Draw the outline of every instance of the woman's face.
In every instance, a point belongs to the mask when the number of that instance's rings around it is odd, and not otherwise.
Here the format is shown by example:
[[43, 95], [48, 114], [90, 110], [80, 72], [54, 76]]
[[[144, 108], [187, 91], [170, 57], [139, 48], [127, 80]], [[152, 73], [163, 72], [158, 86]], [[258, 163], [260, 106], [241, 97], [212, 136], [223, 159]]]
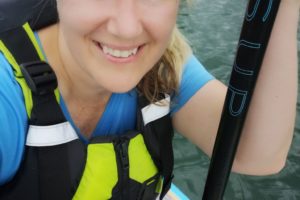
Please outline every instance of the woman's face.
[[101, 87], [112, 92], [125, 92], [135, 87], [145, 74], [150, 70], [163, 54], [170, 40], [171, 34], [176, 22], [176, 18], [179, 5], [179, 0], [57, 0], [58, 9], [60, 17], [59, 30], [61, 51], [62, 59], [68, 67], [77, 72], [76, 75], [79, 79]]

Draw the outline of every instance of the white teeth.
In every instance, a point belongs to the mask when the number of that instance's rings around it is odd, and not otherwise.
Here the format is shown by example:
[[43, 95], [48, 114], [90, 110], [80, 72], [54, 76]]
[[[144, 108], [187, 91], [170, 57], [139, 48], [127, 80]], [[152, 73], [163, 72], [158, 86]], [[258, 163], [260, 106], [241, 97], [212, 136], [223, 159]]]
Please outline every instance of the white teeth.
[[134, 56], [137, 52], [138, 48], [135, 48], [132, 53], [133, 53]]
[[105, 46], [102, 47], [104, 53], [107, 54], [108, 54], [108, 48]]
[[126, 58], [132, 55], [135, 55], [137, 52], [138, 48], [136, 48], [129, 50], [119, 50], [113, 49], [103, 45], [101, 45], [104, 53], [112, 56], [117, 57]]
[[121, 57], [125, 58], [130, 56], [131, 54], [127, 51], [124, 51], [120, 52], [120, 57]]
[[112, 55], [116, 57], [120, 57], [121, 53], [121, 51], [117, 50], [113, 50], [113, 51]]

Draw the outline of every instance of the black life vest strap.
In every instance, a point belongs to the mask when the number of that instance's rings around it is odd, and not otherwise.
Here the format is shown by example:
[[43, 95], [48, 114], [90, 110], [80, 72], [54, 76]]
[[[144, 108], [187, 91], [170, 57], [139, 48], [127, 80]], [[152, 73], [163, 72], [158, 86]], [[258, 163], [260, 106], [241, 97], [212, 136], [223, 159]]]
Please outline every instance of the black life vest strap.
[[[141, 130], [143, 133], [145, 139], [145, 143], [151, 155], [154, 162], [163, 176], [163, 182], [162, 191], [160, 197], [161, 200], [166, 194], [169, 190], [172, 182], [173, 176], [173, 169], [174, 161], [172, 141], [174, 134], [170, 114], [168, 114], [159, 119], [144, 125], [141, 109], [138, 110], [137, 116], [138, 122], [137, 126], [137, 130]], [[143, 108], [149, 104], [149, 102], [144, 96], [140, 96], [138, 101], [139, 105], [139, 108]], [[163, 100], [166, 96], [162, 93], [161, 97]]]
[[[50, 66], [45, 62], [41, 61], [37, 51], [23, 26], [0, 33], [0, 39], [19, 65], [21, 69], [23, 77], [17, 77], [20, 78], [24, 78], [28, 86], [31, 90], [32, 96], [33, 106], [29, 123], [30, 125], [41, 126], [53, 125], [65, 122], [67, 122], [56, 99], [54, 91], [57, 86], [57, 82], [56, 77]], [[18, 199], [18, 195], [29, 193], [25, 184], [29, 184], [32, 188], [39, 188], [39, 197], [35, 200], [50, 200], [54, 199], [61, 200], [71, 199], [73, 193], [69, 190], [72, 180], [69, 170], [73, 159], [69, 159], [69, 152], [68, 147], [74, 143], [77, 145], [82, 145], [80, 141], [75, 141], [67, 145], [59, 145], [47, 147], [31, 147], [27, 146], [25, 150], [25, 164], [31, 158], [26, 155], [36, 155], [37, 159], [36, 161], [31, 160], [29, 166], [35, 166], [22, 173], [18, 173], [14, 179], [19, 181], [13, 181], [2, 187], [5, 189], [0, 188], [0, 197], [4, 199]], [[29, 183], [25, 183], [21, 180], [28, 180], [27, 178], [36, 173], [38, 174], [38, 178]], [[17, 186], [19, 187], [11, 186], [17, 182], [22, 184]], [[10, 194], [6, 188], [12, 188], [13, 190]]]
[[57, 82], [56, 77], [50, 66], [45, 62], [41, 61], [41, 59], [38, 54], [37, 51], [24, 28], [21, 26], [2, 33], [0, 34], [0, 38], [12, 54], [14, 58], [21, 68], [23, 76], [26, 81], [32, 92], [33, 107], [31, 112], [30, 123], [32, 125], [51, 125], [59, 123], [66, 121], [58, 103], [57, 103], [54, 91], [57, 86]]

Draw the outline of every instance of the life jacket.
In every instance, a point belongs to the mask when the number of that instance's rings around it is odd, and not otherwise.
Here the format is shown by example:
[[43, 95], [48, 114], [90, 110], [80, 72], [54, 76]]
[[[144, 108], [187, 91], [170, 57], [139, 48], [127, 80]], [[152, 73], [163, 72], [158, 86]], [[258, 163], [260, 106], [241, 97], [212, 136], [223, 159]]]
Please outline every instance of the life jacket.
[[[17, 200], [21, 199], [40, 200], [87, 200], [101, 199], [124, 200], [139, 199], [143, 200], [154, 199], [159, 195], [161, 200], [169, 189], [173, 176], [173, 157], [172, 144], [173, 132], [169, 110], [170, 96], [161, 94], [161, 101], [157, 104], [152, 104], [142, 95], [138, 97], [137, 122], [136, 129], [119, 136], [114, 135], [108, 136], [98, 136], [90, 139], [88, 144], [83, 143], [78, 137], [70, 123], [66, 120], [60, 107], [56, 76], [46, 61], [32, 30], [55, 23], [57, 19], [55, 1], [50, 0], [39, 0], [44, 3], [42, 8], [47, 8], [47, 12], [56, 14], [37, 20], [43, 23], [35, 23], [35, 27], [31, 28], [29, 23], [24, 23], [21, 27], [15, 24], [11, 27], [6, 27], [4, 31], [0, 32], [0, 50], [6, 58], [12, 67], [15, 77], [22, 89], [29, 121], [29, 125], [25, 147], [24, 158], [19, 169], [13, 179], [4, 185], [0, 186], [0, 200]], [[32, 15], [26, 21], [33, 22], [36, 16]], [[39, 11], [37, 15], [42, 16], [44, 12]]]

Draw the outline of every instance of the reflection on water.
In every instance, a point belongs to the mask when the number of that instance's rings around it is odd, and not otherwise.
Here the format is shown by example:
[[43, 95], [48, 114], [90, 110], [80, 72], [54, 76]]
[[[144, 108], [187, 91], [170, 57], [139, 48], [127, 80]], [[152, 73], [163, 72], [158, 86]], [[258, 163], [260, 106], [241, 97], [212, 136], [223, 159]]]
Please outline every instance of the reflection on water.
[[[212, 74], [224, 82], [227, 82], [230, 74], [240, 30], [247, 2], [247, 0], [193, 0], [193, 5], [189, 8], [185, 5], [181, 6], [178, 25], [188, 38], [196, 55]], [[228, 184], [224, 199], [230, 200], [234, 199], [259, 200], [263, 199], [272, 200], [300, 200], [300, 104], [298, 99], [297, 110], [298, 115], [296, 122], [295, 134], [292, 146], [285, 169], [280, 174], [271, 176], [257, 177], [232, 174]], [[209, 164], [209, 160], [201, 151], [177, 134], [174, 139], [175, 165], [175, 182], [192, 200], [201, 199]]]

